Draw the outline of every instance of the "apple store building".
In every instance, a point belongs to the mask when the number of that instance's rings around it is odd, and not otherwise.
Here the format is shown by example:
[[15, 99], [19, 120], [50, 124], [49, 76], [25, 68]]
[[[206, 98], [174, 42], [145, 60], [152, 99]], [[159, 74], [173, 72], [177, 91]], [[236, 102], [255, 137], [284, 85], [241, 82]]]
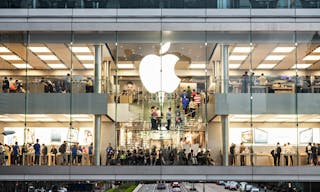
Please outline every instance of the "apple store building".
[[[35, 9], [31, 8], [3, 9], [0, 13], [0, 74], [1, 78], [0, 109], [0, 141], [5, 147], [18, 145], [21, 150], [38, 142], [48, 148], [48, 158], [40, 154], [40, 163], [49, 166], [60, 165], [58, 156], [49, 152], [55, 147], [59, 155], [62, 143], [67, 143], [66, 150], [72, 152], [75, 145], [81, 149], [83, 154], [82, 165], [98, 165], [127, 164], [120, 160], [129, 156], [164, 156], [160, 163], [167, 165], [250, 166], [255, 167], [276, 166], [303, 166], [315, 163], [311, 155], [311, 148], [320, 146], [320, 29], [319, 8], [287, 7], [279, 3], [277, 8], [255, 9], [243, 3], [243, 8], [230, 7], [226, 9], [211, 8], [183, 9], [148, 8], [138, 9], [117, 8], [93, 9], [77, 8]], [[26, 150], [20, 162], [10, 154], [4, 164], [8, 166], [18, 164], [27, 166], [34, 164], [31, 151]], [[271, 154], [272, 149], [276, 154], [279, 147], [283, 150], [279, 155]]]

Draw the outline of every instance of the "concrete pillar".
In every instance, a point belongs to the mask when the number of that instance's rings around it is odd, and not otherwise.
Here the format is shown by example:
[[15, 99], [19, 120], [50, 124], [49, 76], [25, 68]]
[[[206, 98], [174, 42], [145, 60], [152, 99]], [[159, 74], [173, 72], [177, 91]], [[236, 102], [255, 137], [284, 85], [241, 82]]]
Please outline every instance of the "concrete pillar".
[[228, 115], [222, 115], [221, 118], [222, 134], [223, 151], [223, 166], [228, 166], [229, 164], [229, 153], [228, 149], [229, 139], [229, 126]]
[[[228, 149], [229, 143], [229, 126], [228, 115], [222, 115], [221, 118], [222, 137], [223, 153], [223, 164], [224, 166], [228, 166], [229, 164], [229, 153]], [[228, 93], [229, 79], [229, 74], [228, 51], [228, 45], [221, 45], [221, 55], [223, 63], [222, 64], [222, 79], [223, 77], [222, 86], [222, 92], [223, 94], [227, 94]]]
[[[99, 166], [100, 164], [100, 158], [101, 150], [100, 152], [101, 134], [101, 115], [95, 115], [94, 120], [94, 153], [95, 165]], [[95, 63], [94, 82], [94, 92], [97, 93], [101, 93], [101, 50], [101, 45], [95, 45]]]

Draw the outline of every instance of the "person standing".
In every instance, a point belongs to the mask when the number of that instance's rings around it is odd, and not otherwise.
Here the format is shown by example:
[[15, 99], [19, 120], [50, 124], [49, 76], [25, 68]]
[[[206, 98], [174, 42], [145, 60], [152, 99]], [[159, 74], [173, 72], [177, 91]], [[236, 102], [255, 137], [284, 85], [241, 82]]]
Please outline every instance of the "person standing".
[[197, 108], [198, 110], [200, 108], [201, 98], [199, 93], [197, 92], [195, 96], [193, 97], [195, 104], [196, 102]]
[[291, 144], [288, 142], [287, 145], [288, 156], [290, 159], [290, 165], [293, 166], [293, 154], [295, 153], [293, 148]]
[[175, 128], [179, 128], [180, 129], [181, 128], [181, 124], [182, 120], [181, 115], [180, 106], [178, 105], [176, 106], [175, 117]]
[[92, 142], [88, 148], [88, 153], [89, 157], [90, 165], [93, 165], [93, 144]]
[[110, 142], [109, 141], [108, 147], [106, 149], [106, 165], [110, 165], [114, 152], [113, 154], [113, 147], [112, 147]]
[[275, 157], [276, 161], [276, 166], [280, 166], [280, 162], [281, 152], [281, 147], [279, 141], [276, 146], [275, 155], [276, 159]]
[[44, 144], [42, 144], [41, 155], [42, 153], [42, 161], [41, 161], [43, 165], [47, 165], [48, 161], [47, 163], [48, 155], [47, 157], [48, 153], [48, 149], [46, 145]]
[[0, 164], [1, 166], [5, 166], [5, 153], [4, 155], [5, 150], [4, 147], [0, 141]]
[[56, 145], [52, 145], [50, 152], [50, 153], [54, 155], [54, 162], [53, 159], [50, 159], [52, 165], [56, 165], [57, 164], [57, 160], [56, 157], [57, 159], [56, 155], [58, 152], [58, 151], [55, 146]]
[[151, 108], [151, 130], [157, 130], [157, 113], [156, 108], [157, 107], [153, 106]]
[[241, 82], [242, 84], [242, 90], [241, 88], [242, 92], [243, 93], [248, 93], [248, 86], [249, 78], [248, 73], [246, 70], [245, 72], [242, 76]]
[[20, 148], [19, 147], [18, 142], [15, 142], [15, 145], [13, 147], [13, 161], [12, 161], [14, 165], [18, 165], [19, 161]]
[[232, 143], [230, 147], [230, 165], [235, 165], [235, 149], [236, 145]]
[[9, 91], [9, 81], [7, 77], [4, 77], [3, 84], [2, 85], [2, 89], [3, 93], [8, 93]]
[[267, 80], [263, 73], [262, 73], [260, 77], [258, 78], [259, 84], [259, 85], [264, 86], [267, 84]]
[[285, 142], [283, 149], [283, 153], [285, 160], [285, 165], [288, 166], [288, 155], [289, 153], [288, 148], [286, 143]]
[[71, 78], [69, 72], [66, 77], [63, 81], [63, 84], [62, 89], [63, 87], [62, 91], [66, 93], [70, 93], [71, 91]]
[[195, 118], [196, 112], [196, 108], [197, 104], [195, 103], [193, 98], [191, 98], [191, 100], [189, 104], [189, 107], [192, 119], [193, 118]]
[[312, 147], [310, 142], [306, 147], [305, 153], [306, 151], [307, 155], [307, 164], [311, 164], [311, 160], [312, 156], [311, 157], [312, 152], [311, 149]]
[[38, 144], [39, 140], [40, 139], [36, 139], [36, 143], [33, 145], [35, 157], [34, 162], [35, 165], [39, 165], [40, 161], [40, 147], [41, 147], [39, 143]]
[[240, 164], [241, 166], [245, 166], [245, 157], [244, 153], [246, 148], [245, 147], [243, 143], [244, 142], [241, 142], [239, 151], [240, 153]]
[[166, 115], [167, 124], [166, 129], [169, 130], [170, 130], [171, 122], [172, 115], [171, 112], [171, 107], [169, 107], [167, 112]]
[[59, 148], [59, 153], [61, 154], [60, 158], [62, 158], [61, 161], [62, 165], [64, 165], [68, 164], [68, 160], [66, 152], [67, 148], [67, 143], [68, 142], [64, 141]]
[[187, 86], [187, 88], [186, 92], [188, 100], [192, 99], [191, 98], [192, 92], [190, 86]]
[[315, 143], [314, 142], [311, 148], [312, 156], [312, 161], [314, 166], [316, 166], [318, 162], [317, 157], [317, 148]]

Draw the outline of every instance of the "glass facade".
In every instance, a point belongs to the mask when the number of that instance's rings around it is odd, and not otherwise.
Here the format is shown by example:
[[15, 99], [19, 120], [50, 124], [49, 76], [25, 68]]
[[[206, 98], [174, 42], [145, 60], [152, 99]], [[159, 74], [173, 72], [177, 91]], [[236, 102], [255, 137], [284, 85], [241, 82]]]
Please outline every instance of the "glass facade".
[[[40, 154], [40, 164], [59, 165], [93, 165], [95, 161], [94, 155], [89, 153], [91, 143], [99, 146], [101, 154], [101, 165], [229, 165], [264, 166], [283, 165], [303, 165], [317, 163], [317, 154], [312, 153], [320, 141], [319, 96], [319, 83], [320, 37], [318, 32], [273, 32], [267, 31], [255, 32], [251, 31], [239, 32], [196, 32], [160, 31], [142, 32], [131, 31], [121, 32], [0, 32], [0, 75], [2, 79], [0, 125], [3, 134], [0, 138], [2, 143], [12, 147], [17, 141], [20, 149], [19, 156], [6, 147], [7, 165], [13, 164], [36, 165], [33, 145], [38, 138], [41, 145], [46, 145], [49, 153], [53, 147], [57, 149], [57, 153]], [[66, 140], [68, 158], [63, 157], [60, 146]]]

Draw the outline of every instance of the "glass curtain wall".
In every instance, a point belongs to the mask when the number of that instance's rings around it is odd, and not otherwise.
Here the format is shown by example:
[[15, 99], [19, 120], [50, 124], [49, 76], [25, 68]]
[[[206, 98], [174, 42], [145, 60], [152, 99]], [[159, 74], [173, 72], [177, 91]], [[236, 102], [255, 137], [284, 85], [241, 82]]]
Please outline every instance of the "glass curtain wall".
[[[157, 162], [156, 157], [167, 152], [174, 152], [173, 156], [178, 156], [178, 154], [196, 156], [199, 150], [205, 153], [206, 142], [205, 127], [205, 117], [203, 111], [205, 110], [206, 80], [206, 74], [207, 62], [205, 38], [204, 33], [185, 33], [169, 32], [163, 31], [162, 33], [158, 32], [138, 32], [140, 33], [122, 32], [118, 33], [118, 43], [113, 52], [117, 54], [117, 81], [118, 85], [117, 108], [117, 143], [121, 153], [131, 156], [136, 153], [143, 154], [147, 154], [151, 157], [148, 161], [149, 164], [192, 164], [190, 156], [190, 162], [186, 161], [177, 161], [176, 158], [171, 159], [165, 158]], [[139, 164], [139, 162], [130, 162], [128, 164]], [[152, 155], [155, 157], [152, 161]]]
[[296, 73], [294, 66], [296, 62], [296, 55], [297, 51], [295, 41], [295, 32], [252, 32], [252, 44], [254, 48], [252, 51], [252, 72], [249, 76], [250, 83], [251, 103], [251, 124], [253, 139], [253, 147], [255, 166], [263, 165], [274, 166], [281, 166], [298, 165], [299, 161], [298, 149], [300, 144], [298, 141], [298, 131], [297, 96], [295, 79]]

